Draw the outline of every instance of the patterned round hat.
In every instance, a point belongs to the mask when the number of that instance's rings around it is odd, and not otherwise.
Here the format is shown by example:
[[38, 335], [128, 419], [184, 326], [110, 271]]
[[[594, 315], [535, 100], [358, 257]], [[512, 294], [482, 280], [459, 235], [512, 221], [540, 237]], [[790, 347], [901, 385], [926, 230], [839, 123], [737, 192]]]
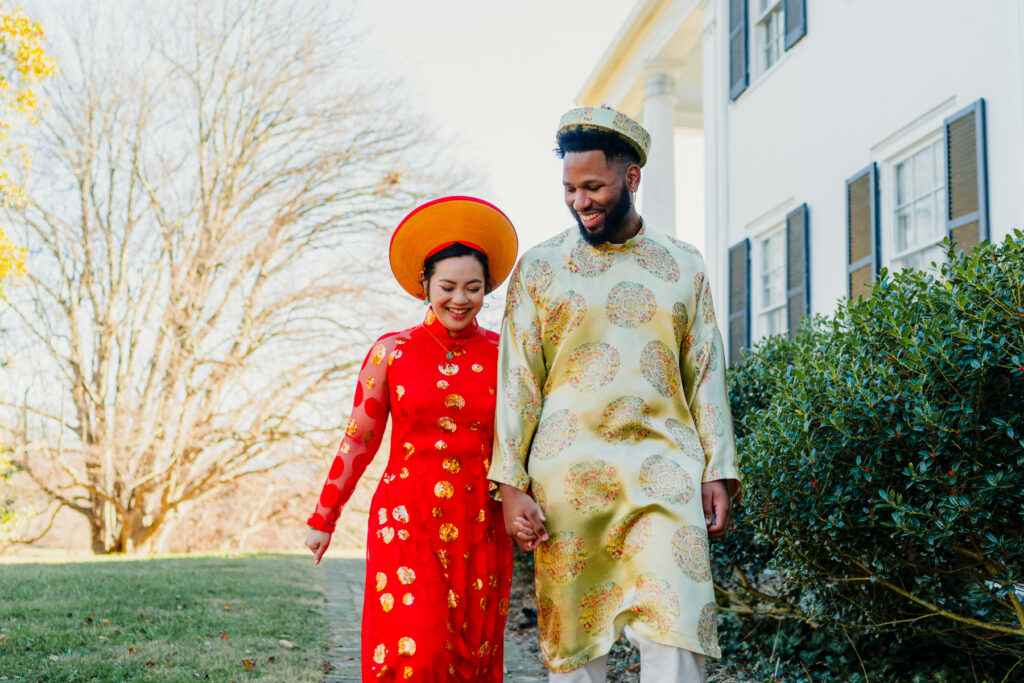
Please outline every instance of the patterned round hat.
[[495, 206], [483, 200], [467, 196], [451, 196], [437, 199], [417, 207], [405, 217], [395, 230], [390, 243], [389, 256], [391, 268], [399, 284], [414, 297], [421, 299], [425, 297], [421, 281], [424, 262], [428, 257], [449, 246], [459, 243], [484, 253], [487, 257], [490, 274], [494, 286], [499, 285], [510, 273], [517, 255], [518, 241], [516, 231], [507, 216]]
[[643, 167], [647, 161], [647, 157], [651, 142], [649, 133], [642, 125], [626, 115], [608, 107], [588, 107], [575, 108], [567, 112], [561, 117], [558, 130], [559, 135], [565, 130], [577, 126], [586, 129], [598, 129], [607, 130], [617, 133], [632, 146], [639, 156], [639, 166]]

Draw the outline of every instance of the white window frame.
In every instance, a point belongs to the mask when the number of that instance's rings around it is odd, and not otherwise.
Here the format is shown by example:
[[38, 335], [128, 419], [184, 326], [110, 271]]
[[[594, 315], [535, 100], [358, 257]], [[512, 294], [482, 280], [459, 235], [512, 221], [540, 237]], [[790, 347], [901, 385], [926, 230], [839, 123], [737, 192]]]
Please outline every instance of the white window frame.
[[[799, 206], [795, 197], [791, 197], [756, 218], [746, 225], [746, 235], [750, 241], [750, 272], [749, 285], [751, 345], [769, 335], [765, 315], [770, 311], [782, 310], [782, 329], [775, 334], [786, 333], [788, 326], [788, 276], [786, 218], [791, 211]], [[776, 305], [765, 308], [762, 304], [763, 253], [764, 241], [777, 233], [780, 234], [783, 243], [782, 284], [781, 301]]]
[[[942, 131], [938, 130], [905, 153], [890, 162], [891, 186], [886, 189], [890, 194], [889, 200], [888, 229], [883, 228], [883, 252], [885, 256], [883, 261], [890, 270], [904, 267], [899, 263], [936, 247], [946, 235], [945, 222], [945, 177], [946, 173]], [[897, 243], [897, 214], [901, 208], [911, 207], [922, 198], [929, 198], [931, 202], [934, 220], [938, 229], [932, 239], [919, 242], [901, 251]], [[939, 185], [920, 197], [916, 195], [914, 178], [910, 179], [912, 199], [899, 204], [897, 168], [902, 164], [912, 163], [917, 154], [926, 149], [930, 150], [935, 149], [933, 173], [936, 165], [939, 171]], [[939, 264], [943, 260], [940, 254], [936, 253], [934, 261]], [[919, 267], [928, 268], [927, 261]], [[912, 220], [916, 220], [916, 216], [912, 213]], [[939, 197], [941, 191], [943, 198]]]
[[[751, 32], [751, 53], [754, 57], [751, 64], [751, 80], [755, 80], [776, 66], [786, 54], [785, 44], [784, 9], [782, 0], [755, 0], [750, 3], [751, 20], [750, 25], [754, 28]], [[778, 53], [772, 63], [768, 64], [767, 51], [769, 43], [777, 40]], [[769, 39], [767, 23], [775, 15], [774, 35]], [[759, 9], [760, 1], [765, 3], [764, 9]]]
[[[872, 158], [879, 166], [879, 193], [880, 265], [892, 271], [902, 269], [895, 259], [929, 248], [938, 243], [946, 236], [944, 208], [944, 202], [937, 207], [940, 229], [935, 241], [900, 254], [896, 252], [896, 167], [922, 149], [943, 139], [943, 120], [958, 109], [955, 95], [934, 106], [871, 147]], [[941, 176], [945, 177], [945, 153], [940, 155], [942, 163]], [[936, 263], [940, 263], [942, 259], [936, 259]]]

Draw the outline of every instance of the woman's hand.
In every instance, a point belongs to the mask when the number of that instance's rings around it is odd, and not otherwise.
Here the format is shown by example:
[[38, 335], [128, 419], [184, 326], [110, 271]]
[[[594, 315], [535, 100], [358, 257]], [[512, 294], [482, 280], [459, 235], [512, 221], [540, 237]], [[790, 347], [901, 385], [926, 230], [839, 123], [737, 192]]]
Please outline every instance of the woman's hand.
[[332, 534], [330, 533], [310, 528], [306, 536], [305, 544], [314, 555], [315, 563], [319, 564], [322, 557], [331, 542]]
[[546, 519], [541, 509], [530, 495], [512, 486], [505, 484], [499, 484], [501, 494], [506, 533], [515, 540], [521, 551], [528, 552], [534, 551], [542, 542], [548, 541], [548, 535], [543, 523]]

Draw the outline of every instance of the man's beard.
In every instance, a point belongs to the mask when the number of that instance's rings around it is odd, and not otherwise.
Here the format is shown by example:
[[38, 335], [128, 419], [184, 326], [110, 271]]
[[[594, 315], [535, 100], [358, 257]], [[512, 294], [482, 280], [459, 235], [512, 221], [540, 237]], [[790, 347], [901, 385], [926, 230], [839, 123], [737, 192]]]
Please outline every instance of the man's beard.
[[604, 225], [599, 231], [592, 233], [586, 230], [582, 221], [576, 211], [570, 208], [572, 214], [577, 222], [581, 236], [592, 246], [596, 246], [608, 242], [610, 237], [617, 233], [621, 228], [627, 215], [632, 207], [632, 201], [630, 193], [624, 182], [623, 188], [617, 203], [605, 215]]

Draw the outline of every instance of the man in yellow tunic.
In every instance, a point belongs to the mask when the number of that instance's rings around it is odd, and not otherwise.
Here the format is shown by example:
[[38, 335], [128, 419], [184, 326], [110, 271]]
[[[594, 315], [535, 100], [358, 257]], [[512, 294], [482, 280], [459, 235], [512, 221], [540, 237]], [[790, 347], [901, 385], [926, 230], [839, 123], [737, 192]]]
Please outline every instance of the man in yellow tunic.
[[608, 108], [576, 108], [561, 118], [556, 153], [562, 158], [565, 200], [578, 224], [529, 250], [519, 261], [510, 283], [500, 342], [496, 436], [489, 478], [499, 485], [508, 530], [524, 550], [536, 549], [537, 594], [541, 648], [552, 681], [604, 681], [606, 655], [621, 630], [640, 649], [642, 681], [703, 680], [704, 655], [718, 657], [714, 594], [710, 571], [708, 538], [724, 535], [730, 518], [730, 495], [738, 495], [739, 486], [722, 342], [716, 322], [704, 261], [695, 248], [663, 232], [664, 226], [645, 226], [633, 203], [651, 139], [637, 122]]

